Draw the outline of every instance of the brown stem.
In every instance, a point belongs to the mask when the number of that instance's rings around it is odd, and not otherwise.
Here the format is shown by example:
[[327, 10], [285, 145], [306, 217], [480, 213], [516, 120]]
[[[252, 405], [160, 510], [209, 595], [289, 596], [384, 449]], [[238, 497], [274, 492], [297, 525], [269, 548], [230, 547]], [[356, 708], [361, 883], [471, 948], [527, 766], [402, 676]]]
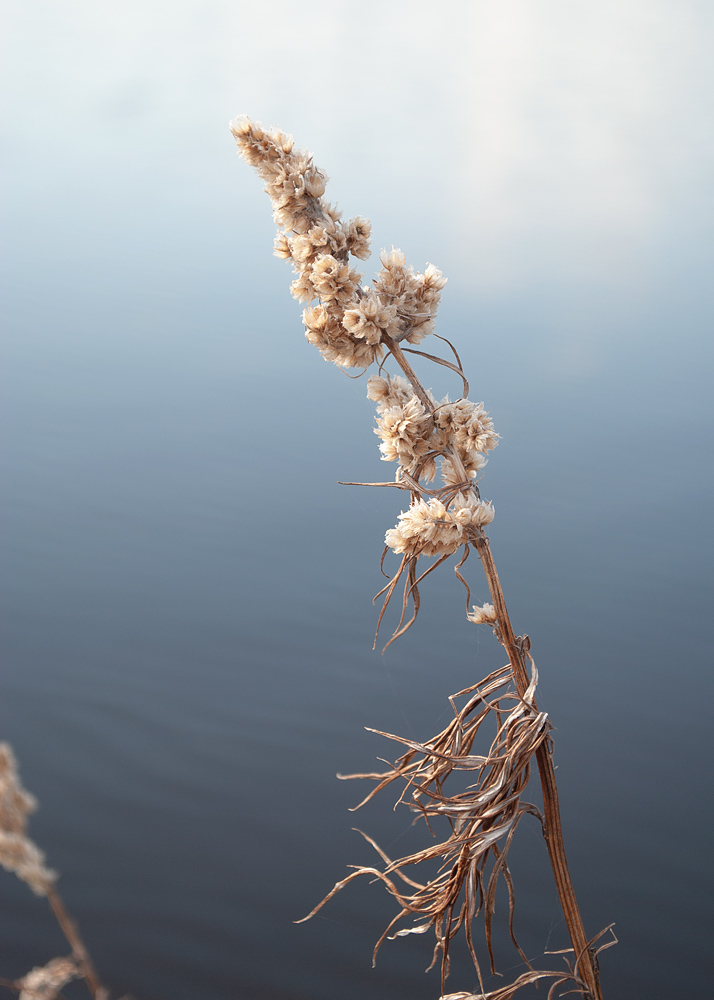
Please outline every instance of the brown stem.
[[409, 380], [413, 388], [415, 393], [424, 406], [428, 413], [433, 413], [434, 407], [432, 403], [417, 377], [405, 355], [397, 343], [388, 335], [385, 332], [382, 336], [382, 341], [389, 350]]
[[[602, 1000], [597, 961], [589, 946], [567, 863], [562, 831], [557, 788], [551, 752], [544, 741], [535, 752], [540, 776], [544, 807], [544, 834], [558, 893], [576, 958], [576, 972], [586, 985], [592, 1000]], [[498, 622], [501, 641], [508, 654], [517, 690], [521, 697], [525, 694], [529, 681], [525, 664], [522, 641], [514, 635], [498, 575], [491, 552], [489, 540], [482, 534], [473, 540], [484, 569]]]
[[52, 885], [47, 889], [47, 897], [51, 908], [64, 934], [72, 949], [73, 956], [82, 973], [95, 1000], [105, 996], [105, 992], [98, 979], [87, 950], [74, 923], [67, 912], [60, 896]]
[[[546, 743], [541, 743], [536, 752], [544, 805], [544, 834], [559, 897], [575, 956], [575, 973], [588, 989], [588, 1000], [602, 1000], [597, 959], [590, 947], [578, 906], [567, 863], [563, 839], [557, 789], [551, 753]], [[529, 685], [522, 640], [517, 638], [513, 631], [500, 582], [487, 537], [480, 530], [473, 540], [483, 566], [497, 619], [501, 641], [508, 654], [517, 691], [523, 697]], [[429, 412], [433, 412], [433, 406], [412, 368], [398, 344], [385, 334], [382, 339], [410, 382], [417, 396]]]

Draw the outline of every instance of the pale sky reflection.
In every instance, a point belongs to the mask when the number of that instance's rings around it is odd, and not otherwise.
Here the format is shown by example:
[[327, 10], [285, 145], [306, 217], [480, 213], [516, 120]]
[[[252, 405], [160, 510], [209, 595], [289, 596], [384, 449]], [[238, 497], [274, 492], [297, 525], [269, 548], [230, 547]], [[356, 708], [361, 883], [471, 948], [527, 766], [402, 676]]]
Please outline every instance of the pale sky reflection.
[[[193, 172], [195, 185], [211, 180], [210, 159], [226, 156], [225, 120], [241, 111], [294, 132], [334, 177], [333, 195], [346, 210], [373, 216], [377, 244], [412, 243], [404, 248], [436, 260], [451, 276], [464, 278], [476, 268], [480, 292], [498, 294], [516, 284], [558, 280], [631, 287], [652, 281], [661, 244], [683, 212], [701, 215], [714, 144], [708, 118], [714, 71], [706, 51], [714, 10], [703, 2], [607, 0], [595, 6], [559, 0], [446, 3], [437, 17], [432, 4], [417, 0], [387, 4], [318, 1], [309, 6], [281, 0], [268, 5], [194, 0], [108, 2], [16, 3], [8, 4], [7, 72], [15, 88], [6, 123], [17, 199], [31, 201], [51, 158], [53, 183], [67, 191], [95, 171], [132, 177], [137, 186], [158, 170], [169, 189], [178, 175]], [[420, 214], [438, 214], [441, 237], [422, 247]], [[411, 221], [396, 234], [391, 222], [407, 215]], [[249, 183], [243, 172], [236, 171], [235, 184]]]

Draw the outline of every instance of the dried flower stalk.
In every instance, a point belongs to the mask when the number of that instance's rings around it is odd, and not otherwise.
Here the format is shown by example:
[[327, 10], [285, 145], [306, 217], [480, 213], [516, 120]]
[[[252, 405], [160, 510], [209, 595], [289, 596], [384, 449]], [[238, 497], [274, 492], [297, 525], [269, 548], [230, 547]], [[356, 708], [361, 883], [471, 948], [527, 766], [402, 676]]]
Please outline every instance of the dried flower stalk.
[[[45, 896], [72, 950], [72, 959], [55, 959], [43, 968], [36, 968], [18, 984], [27, 1000], [35, 996], [50, 1000], [69, 979], [79, 976], [84, 978], [94, 1000], [103, 1000], [107, 994], [99, 982], [88, 952], [75, 925], [69, 916], [56, 887], [57, 874], [45, 867], [45, 855], [28, 837], [26, 831], [28, 815], [37, 808], [37, 800], [21, 785], [15, 756], [9, 744], [4, 742], [0, 746], [0, 864], [30, 886], [35, 894]], [[69, 977], [60, 981], [66, 972]], [[70, 963], [73, 971], [69, 974]]]
[[[386, 938], [434, 930], [436, 937], [432, 966], [441, 955], [441, 982], [443, 994], [451, 940], [462, 928], [480, 980], [481, 994], [453, 993], [441, 1000], [508, 1000], [524, 985], [553, 977], [548, 999], [563, 983], [590, 1000], [602, 1000], [597, 954], [610, 944], [594, 948], [604, 931], [590, 941], [585, 933], [565, 858], [547, 715], [539, 710], [535, 699], [537, 675], [528, 637], [514, 634], [484, 528], [494, 517], [494, 507], [481, 499], [477, 479], [498, 439], [484, 405], [468, 400], [468, 386], [457, 351], [447, 342], [453, 362], [416, 349], [432, 330], [445, 279], [433, 264], [416, 274], [399, 250], [381, 252], [381, 270], [369, 287], [351, 266], [349, 257], [368, 258], [370, 223], [361, 217], [343, 223], [339, 212], [323, 198], [327, 176], [314, 165], [311, 154], [296, 148], [290, 136], [240, 117], [230, 124], [240, 153], [263, 178], [280, 230], [275, 242], [275, 255], [292, 261], [296, 275], [290, 290], [301, 303], [318, 302], [303, 311], [306, 337], [326, 359], [345, 369], [379, 364], [379, 373], [368, 380], [368, 395], [377, 405], [376, 428], [383, 460], [397, 463], [394, 481], [368, 484], [408, 491], [411, 503], [385, 537], [385, 550], [401, 556], [400, 566], [378, 596], [384, 597], [376, 631], [399, 584], [403, 582], [401, 614], [390, 643], [412, 625], [419, 611], [419, 583], [452, 555], [463, 553], [454, 571], [466, 588], [468, 620], [491, 626], [510, 658], [507, 666], [450, 698], [455, 717], [443, 732], [422, 744], [381, 733], [408, 748], [386, 772], [345, 776], [370, 779], [378, 783], [360, 805], [397, 780], [403, 787], [396, 802], [405, 803], [433, 830], [431, 821], [446, 820], [448, 836], [422, 851], [393, 861], [364, 833], [385, 867], [359, 867], [333, 889], [305, 920], [354, 879], [366, 874], [381, 881], [398, 902], [399, 911], [376, 944], [374, 956]], [[526, 812], [540, 819], [572, 945], [567, 972], [537, 971], [530, 966], [515, 937], [513, 926], [514, 890], [506, 859], [516, 828]], [[495, 972], [491, 937], [496, 887], [502, 878], [508, 890], [510, 937], [529, 970], [508, 986], [486, 994], [472, 935], [473, 920], [482, 914], [491, 970]], [[417, 354], [456, 373], [464, 384], [461, 399], [437, 401], [418, 380], [406, 353]], [[461, 571], [472, 547], [478, 551], [492, 601], [469, 611], [470, 589]], [[543, 795], [543, 812], [522, 799], [535, 756]], [[495, 722], [496, 734], [483, 755], [472, 752], [487, 720]], [[460, 772], [468, 773], [469, 787], [455, 794], [445, 789], [446, 781]], [[392, 357], [406, 377], [389, 375], [382, 368], [387, 355]], [[441, 862], [436, 875], [420, 881], [419, 866]], [[420, 558], [436, 559], [425, 571], [418, 571]], [[413, 917], [411, 926], [395, 930], [398, 922]], [[439, 474], [441, 486], [429, 486]]]

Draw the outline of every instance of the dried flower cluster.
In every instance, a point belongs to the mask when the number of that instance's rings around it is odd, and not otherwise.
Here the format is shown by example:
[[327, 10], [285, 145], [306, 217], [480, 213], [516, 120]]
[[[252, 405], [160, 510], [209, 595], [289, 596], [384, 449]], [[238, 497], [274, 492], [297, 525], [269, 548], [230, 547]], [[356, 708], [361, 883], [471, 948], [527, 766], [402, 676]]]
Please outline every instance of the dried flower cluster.
[[45, 896], [55, 880], [57, 875], [46, 867], [44, 854], [26, 835], [27, 817], [36, 807], [36, 800], [22, 786], [19, 779], [16, 760], [11, 747], [6, 743], [0, 743], [0, 864], [30, 886], [36, 894]]
[[75, 963], [71, 958], [55, 958], [42, 967], [36, 967], [19, 981], [17, 985], [21, 990], [19, 1000], [55, 1000], [60, 990], [73, 979], [82, 976]]
[[491, 419], [481, 403], [474, 403], [465, 398], [452, 403], [447, 396], [438, 404], [430, 394], [431, 411], [427, 409], [403, 376], [371, 376], [368, 382], [368, 397], [377, 403], [378, 418], [375, 432], [381, 440], [380, 449], [383, 461], [398, 461], [397, 480], [404, 471], [412, 478], [431, 482], [436, 476], [436, 459], [440, 458], [442, 479], [446, 487], [461, 487], [469, 485], [486, 463], [486, 454], [497, 446], [498, 440]]
[[35, 968], [16, 984], [21, 991], [21, 1000], [53, 1000], [64, 984], [73, 978], [84, 978], [94, 1000], [108, 1000], [108, 994], [99, 983], [88, 953], [76, 926], [67, 913], [55, 885], [57, 874], [46, 867], [44, 854], [26, 835], [27, 817], [36, 807], [36, 800], [20, 783], [16, 759], [9, 744], [2, 742], [0, 746], [0, 864], [27, 884], [38, 895], [46, 897], [57, 921], [72, 949], [72, 958], [56, 958], [45, 966]]
[[297, 276], [291, 286], [293, 297], [306, 304], [318, 300], [317, 305], [305, 309], [303, 315], [307, 340], [318, 348], [325, 359], [345, 368], [364, 368], [383, 357], [382, 335], [417, 345], [432, 330], [445, 278], [430, 264], [423, 274], [415, 273], [398, 249], [381, 254], [382, 269], [370, 288], [361, 286], [362, 275], [350, 266], [350, 257], [366, 260], [370, 254], [371, 222], [360, 217], [344, 222], [338, 209], [324, 199], [326, 174], [314, 165], [311, 154], [294, 146], [293, 138], [277, 129], [267, 129], [241, 115], [230, 126], [242, 156], [258, 171], [273, 205], [275, 220], [282, 229], [275, 241], [275, 255], [292, 261]]
[[[290, 289], [299, 301], [312, 304], [303, 313], [307, 339], [319, 349], [323, 357], [343, 367], [367, 367], [374, 361], [383, 359], [385, 344], [393, 354], [400, 341], [416, 346], [432, 331], [445, 279], [437, 268], [428, 264], [423, 273], [415, 273], [400, 250], [382, 251], [381, 269], [370, 286], [361, 285], [362, 276], [351, 268], [350, 256], [365, 259], [370, 255], [370, 221], [359, 217], [343, 223], [339, 211], [324, 199], [326, 174], [314, 165], [311, 153], [296, 148], [292, 138], [276, 128], [268, 130], [246, 117], [237, 117], [230, 125], [241, 155], [259, 172], [273, 205], [275, 219], [281, 229], [275, 240], [275, 254], [292, 261], [297, 276]], [[397, 462], [395, 486], [411, 490], [411, 504], [385, 536], [386, 545], [404, 558], [396, 579], [408, 569], [405, 597], [419, 607], [414, 562], [421, 556], [445, 557], [454, 553], [494, 518], [493, 506], [481, 501], [474, 482], [499, 438], [483, 405], [463, 398], [453, 402], [446, 396], [439, 404], [429, 393], [420, 397], [405, 378], [383, 374], [369, 378], [368, 397], [377, 403], [377, 433], [383, 460]], [[435, 494], [421, 486], [434, 480], [438, 465], [444, 487]], [[445, 363], [462, 375], [460, 367]], [[388, 588], [387, 604], [394, 590]]]
[[495, 610], [493, 604], [486, 603], [481, 606], [474, 606], [471, 613], [467, 614], [467, 618], [475, 624], [485, 624], [494, 625], [497, 621]]
[[434, 498], [428, 501], [417, 499], [400, 516], [396, 527], [387, 531], [385, 538], [386, 543], [395, 553], [416, 556], [422, 555], [431, 556], [451, 555], [468, 542], [470, 528], [481, 528], [492, 521], [494, 514], [493, 506], [479, 499], [472, 493], [457, 493], [450, 507], [446, 507], [440, 499]]
[[408, 510], [401, 513], [397, 526], [386, 533], [385, 542], [395, 553], [413, 557], [450, 555], [469, 542], [470, 529], [480, 529], [493, 520], [493, 505], [483, 502], [471, 487], [478, 473], [486, 463], [486, 454], [499, 443], [491, 419], [481, 404], [462, 399], [451, 403], [447, 395], [439, 404], [429, 395], [432, 409], [428, 411], [404, 377], [371, 376], [368, 383], [368, 397], [377, 403], [376, 433], [381, 440], [382, 460], [397, 462], [396, 482], [404, 481], [405, 473], [411, 483], [430, 482], [435, 478], [438, 459], [443, 483], [442, 495], [426, 500], [421, 490], [412, 488], [412, 502]]

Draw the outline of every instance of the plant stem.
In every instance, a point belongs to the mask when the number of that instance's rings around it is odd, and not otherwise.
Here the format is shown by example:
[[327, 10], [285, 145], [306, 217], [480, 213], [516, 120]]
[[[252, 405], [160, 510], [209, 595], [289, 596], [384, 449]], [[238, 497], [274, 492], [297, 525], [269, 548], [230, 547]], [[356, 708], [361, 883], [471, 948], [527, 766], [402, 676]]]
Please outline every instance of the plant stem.
[[80, 969], [95, 1000], [106, 995], [101, 985], [98, 979], [87, 950], [74, 923], [69, 916], [59, 895], [52, 885], [47, 889], [47, 898], [51, 908], [64, 934], [72, 949], [73, 955]]
[[[544, 805], [544, 834], [558, 893], [575, 955], [576, 972], [585, 983], [593, 1000], [602, 1000], [596, 956], [590, 951], [567, 863], [562, 831], [557, 788], [551, 752], [546, 742], [542, 742], [536, 752]], [[514, 635], [501, 586], [487, 537], [482, 534], [474, 541], [484, 569], [498, 622], [501, 642], [508, 654], [512, 672], [518, 693], [522, 698], [527, 689], [529, 681], [524, 659], [524, 639]]]
[[[586, 986], [588, 1000], [602, 1000], [597, 959], [590, 949], [568, 868], [563, 839], [557, 788], [551, 752], [545, 741], [537, 748], [536, 755], [542, 790], [544, 809], [543, 831], [558, 893], [575, 957], [574, 972]], [[524, 652], [527, 637], [515, 637], [488, 539], [480, 529], [473, 537], [487, 580], [498, 624], [499, 638], [508, 655], [514, 682], [519, 695], [524, 696], [529, 684]], [[406, 376], [419, 399], [429, 412], [433, 412], [433, 405], [399, 345], [385, 333], [382, 340]]]
[[433, 412], [433, 405], [428, 395], [421, 384], [399, 344], [384, 332], [382, 336], [382, 341], [393, 356], [410, 382], [415, 393], [426, 409], [429, 413]]

